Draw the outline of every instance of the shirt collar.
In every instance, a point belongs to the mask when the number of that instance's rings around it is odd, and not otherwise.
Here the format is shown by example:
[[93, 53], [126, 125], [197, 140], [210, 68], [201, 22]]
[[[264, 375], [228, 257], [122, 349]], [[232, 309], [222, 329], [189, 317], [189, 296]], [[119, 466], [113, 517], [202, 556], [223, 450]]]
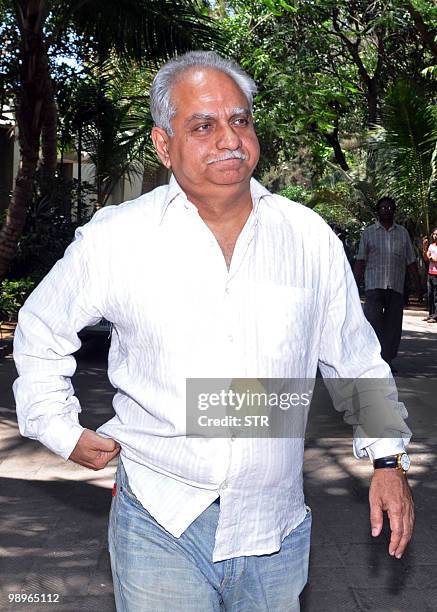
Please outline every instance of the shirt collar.
[[[188, 202], [187, 196], [178, 183], [174, 175], [172, 175], [169, 181], [167, 192], [162, 204], [159, 223], [161, 224], [163, 221], [169, 206], [179, 198], [183, 202]], [[253, 177], [250, 182], [250, 187], [253, 206], [253, 213], [257, 216], [260, 201], [266, 196], [271, 196], [270, 192], [256, 180]]]
[[170, 178], [168, 186], [166, 195], [162, 203], [160, 217], [160, 224], [161, 224], [168, 209], [171, 203], [178, 198], [182, 198], [186, 203], [187, 199], [185, 194], [179, 185], [173, 173]]
[[[377, 222], [376, 220], [375, 225], [378, 230], [380, 228], [385, 230], [385, 228], [378, 220]], [[392, 226], [385, 231], [391, 231], [395, 229], [398, 225], [397, 223], [393, 222]]]

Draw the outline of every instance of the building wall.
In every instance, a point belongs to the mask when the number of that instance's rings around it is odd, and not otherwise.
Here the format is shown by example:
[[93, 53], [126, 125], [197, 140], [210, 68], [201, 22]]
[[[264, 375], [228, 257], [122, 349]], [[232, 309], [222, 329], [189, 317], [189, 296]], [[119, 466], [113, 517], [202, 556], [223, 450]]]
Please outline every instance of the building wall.
[[[0, 212], [7, 209], [14, 186], [20, 159], [16, 128], [11, 132], [11, 125], [0, 125]], [[107, 205], [115, 205], [125, 201], [137, 198], [141, 194], [167, 182], [170, 174], [163, 166], [145, 172], [141, 174], [137, 174], [130, 178], [126, 176], [119, 181], [110, 196]], [[63, 174], [66, 180], [78, 179], [78, 165], [76, 158], [67, 155], [64, 160]], [[95, 185], [95, 173], [93, 164], [85, 159], [81, 163], [82, 181]], [[84, 191], [83, 198], [84, 208], [91, 214], [94, 209], [93, 195]], [[76, 216], [76, 199], [72, 197], [71, 215], [74, 220]], [[69, 215], [69, 210], [64, 212]]]

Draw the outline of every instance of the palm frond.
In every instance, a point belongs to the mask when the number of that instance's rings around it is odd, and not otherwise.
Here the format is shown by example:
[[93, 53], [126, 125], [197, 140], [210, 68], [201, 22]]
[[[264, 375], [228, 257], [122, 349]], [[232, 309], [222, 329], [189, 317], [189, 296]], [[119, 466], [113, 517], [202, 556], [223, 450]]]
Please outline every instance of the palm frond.
[[90, 41], [94, 41], [101, 59], [108, 58], [112, 50], [119, 56], [135, 58], [139, 62], [161, 61], [175, 54], [197, 48], [216, 48], [222, 44], [218, 28], [214, 27], [213, 22], [200, 11], [197, 3], [189, 0], [76, 0], [70, 3], [70, 17], [77, 30]]
[[432, 205], [430, 200], [432, 189], [433, 177], [432, 161], [437, 139], [437, 132], [430, 110], [415, 84], [405, 81], [398, 81], [392, 88], [386, 98], [382, 114], [382, 125], [372, 131], [369, 141], [374, 160], [375, 182], [378, 195], [390, 194], [400, 202], [405, 216], [416, 223], [424, 231], [429, 232], [429, 221]]

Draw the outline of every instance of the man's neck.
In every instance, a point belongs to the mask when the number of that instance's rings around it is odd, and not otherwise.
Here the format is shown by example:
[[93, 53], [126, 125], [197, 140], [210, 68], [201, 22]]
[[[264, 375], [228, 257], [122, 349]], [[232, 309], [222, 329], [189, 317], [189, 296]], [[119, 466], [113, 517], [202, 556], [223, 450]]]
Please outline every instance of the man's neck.
[[392, 227], [393, 227], [395, 223], [394, 220], [390, 221], [383, 221], [379, 220], [380, 225], [386, 229], [387, 231]]
[[252, 210], [252, 201], [250, 185], [246, 183], [238, 186], [232, 189], [220, 188], [212, 193], [199, 195], [195, 193], [186, 193], [188, 198], [198, 209], [199, 214], [206, 224], [210, 226], [224, 226], [245, 223]]
[[222, 251], [228, 270], [229, 270], [236, 242], [252, 211], [253, 207], [250, 186], [247, 182], [246, 184], [237, 185], [237, 189], [216, 189], [213, 194], [206, 194], [201, 197], [197, 197], [196, 194], [186, 192], [188, 199], [197, 207], [200, 216], [214, 235]]

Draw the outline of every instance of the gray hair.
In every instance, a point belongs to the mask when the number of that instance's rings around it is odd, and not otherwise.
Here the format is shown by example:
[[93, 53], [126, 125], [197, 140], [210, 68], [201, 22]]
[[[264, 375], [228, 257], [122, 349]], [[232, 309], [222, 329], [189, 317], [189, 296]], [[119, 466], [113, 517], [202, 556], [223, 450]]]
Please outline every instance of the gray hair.
[[233, 79], [245, 96], [252, 111], [253, 98], [258, 88], [253, 80], [235, 61], [223, 58], [213, 51], [193, 51], [171, 60], [162, 66], [155, 77], [150, 90], [150, 106], [152, 117], [156, 126], [165, 130], [170, 137], [174, 135], [171, 125], [172, 120], [176, 113], [176, 107], [171, 98], [172, 89], [183, 72], [197, 67], [213, 69], [223, 72]]

